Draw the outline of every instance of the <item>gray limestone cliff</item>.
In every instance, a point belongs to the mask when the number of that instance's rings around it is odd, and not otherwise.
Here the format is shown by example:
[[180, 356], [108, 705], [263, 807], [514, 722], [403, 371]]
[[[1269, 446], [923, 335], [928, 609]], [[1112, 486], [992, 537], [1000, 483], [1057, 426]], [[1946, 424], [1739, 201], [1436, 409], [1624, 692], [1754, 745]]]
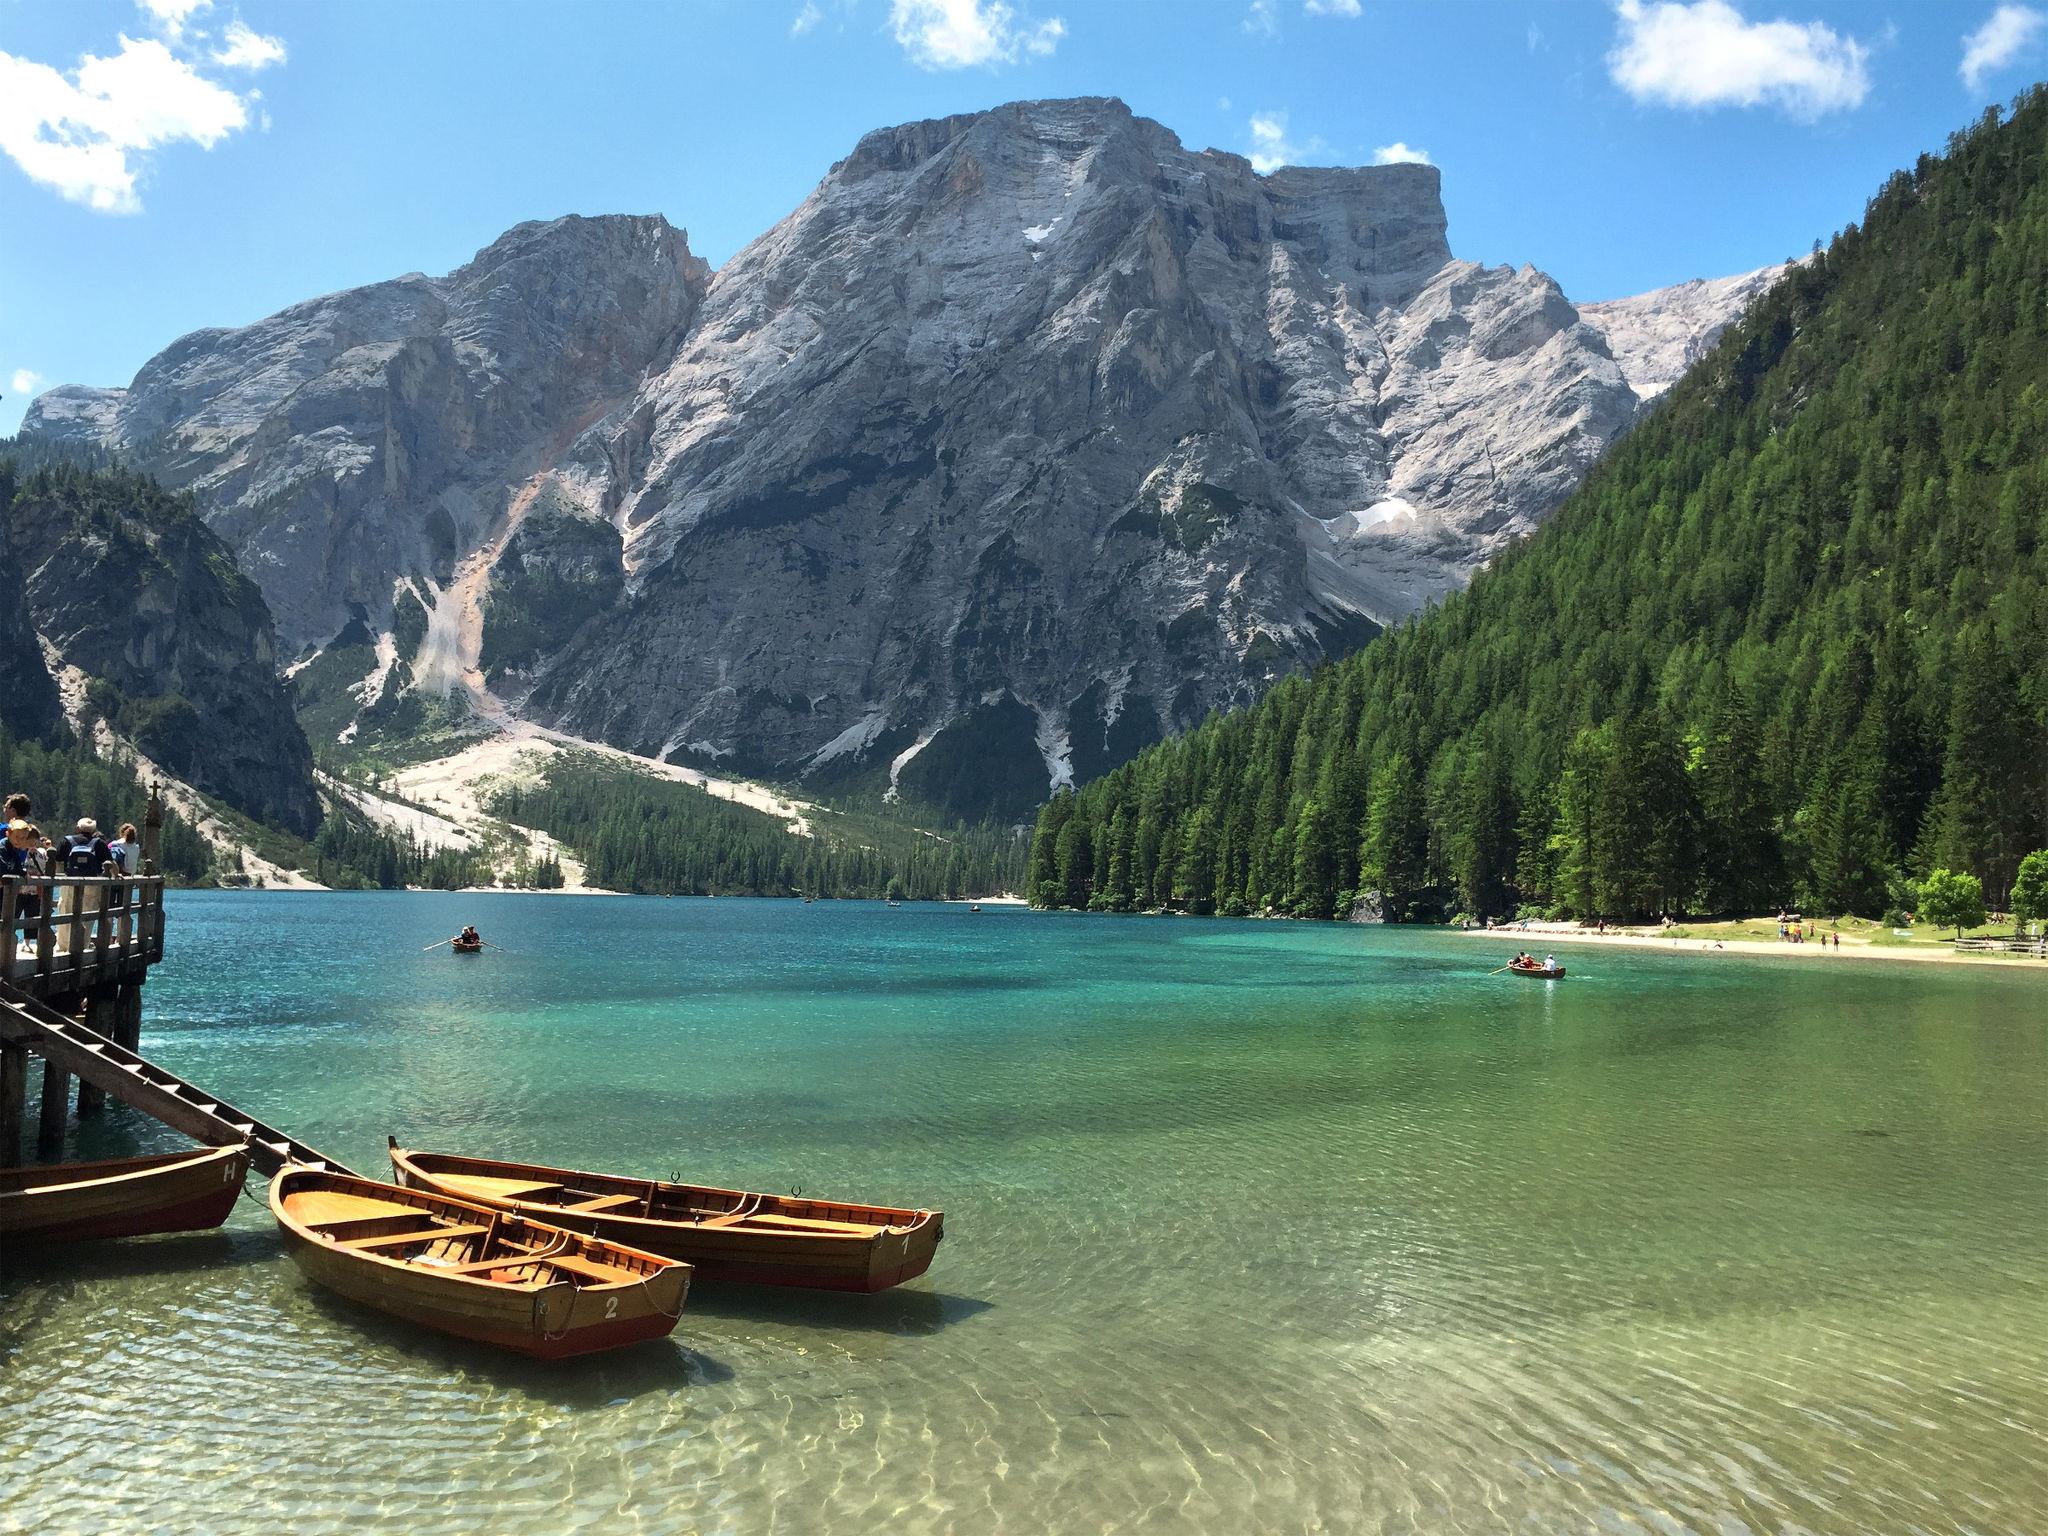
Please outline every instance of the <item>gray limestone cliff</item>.
[[[25, 432], [106, 445], [195, 494], [264, 591], [293, 652], [331, 640], [358, 614], [397, 645], [405, 686], [459, 693], [631, 749], [1014, 814], [1059, 782], [1102, 772], [1147, 743], [1361, 641], [1457, 585], [1504, 543], [1535, 528], [1642, 407], [1608, 335], [1535, 268], [1483, 267], [1453, 256], [1434, 167], [1287, 168], [1263, 177], [1236, 154], [1194, 150], [1113, 99], [1023, 103], [869, 134], [790, 215], [711, 274], [661, 219], [577, 219], [519, 227], [446, 279], [414, 277], [317, 300], [240, 330], [196, 333], [152, 360], [126, 391], [55, 390], [35, 403]], [[1706, 300], [1681, 317], [1616, 310], [1629, 335], [1716, 322]], [[427, 623], [394, 637], [393, 597], [429, 608]]]
[[264, 593], [290, 650], [331, 638], [357, 609], [387, 615], [401, 576], [445, 585], [460, 560], [491, 534], [521, 486], [634, 391], [688, 323], [708, 273], [679, 232], [657, 217], [618, 217], [519, 225], [443, 279], [414, 275], [310, 300], [246, 328], [193, 332], [150, 360], [126, 390], [54, 389], [33, 403], [22, 435], [94, 441], [175, 488], [192, 490]]

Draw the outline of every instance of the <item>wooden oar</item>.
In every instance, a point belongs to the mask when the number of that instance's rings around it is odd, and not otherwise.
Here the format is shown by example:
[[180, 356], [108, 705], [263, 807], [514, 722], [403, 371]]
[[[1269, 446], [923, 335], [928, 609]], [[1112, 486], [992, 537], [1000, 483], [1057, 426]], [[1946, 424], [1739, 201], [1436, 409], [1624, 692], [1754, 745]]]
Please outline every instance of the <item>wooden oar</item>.
[[437, 943], [424, 947], [421, 952], [428, 952], [435, 948], [452, 943], [453, 938], [447, 940], [439, 941]]
[[507, 954], [518, 954], [519, 952], [511, 950], [501, 945], [491, 941], [480, 941], [480, 943], [489, 948], [496, 948]]
[[1515, 968], [1513, 964], [1511, 963], [1488, 973], [1488, 975], [1498, 974]]

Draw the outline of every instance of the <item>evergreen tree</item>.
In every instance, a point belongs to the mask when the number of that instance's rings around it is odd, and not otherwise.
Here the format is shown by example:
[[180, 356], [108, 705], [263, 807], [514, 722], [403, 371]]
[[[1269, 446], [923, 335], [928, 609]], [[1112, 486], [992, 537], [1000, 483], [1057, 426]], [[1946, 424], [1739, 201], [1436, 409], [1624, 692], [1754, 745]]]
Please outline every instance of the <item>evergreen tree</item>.
[[[2048, 844], [2048, 137], [2048, 92], [2036, 87], [1888, 182], [1819, 260], [1788, 270], [1603, 461], [1539, 534], [1503, 552], [1463, 591], [1310, 677], [1285, 680], [1250, 710], [1218, 717], [1079, 791], [1071, 815], [1101, 832], [1123, 805], [1135, 819], [1131, 889], [1194, 908], [1196, 886], [1168, 862], [1199, 860], [1195, 817], [1214, 841], [1215, 910], [1320, 909], [1324, 890], [1379, 892], [1396, 918], [1438, 910], [1451, 892], [1468, 912], [1531, 906], [1568, 913], [1768, 909], [1791, 897], [1844, 910], [1874, 911], [1896, 874], [1948, 860], [2005, 893], [2024, 850]], [[1059, 895], [1081, 905], [1107, 877], [1106, 847], [1091, 878], [1062, 862]], [[1334, 877], [1302, 835], [1311, 819], [1334, 843]]]
[[1372, 776], [1368, 816], [1359, 858], [1361, 890], [1378, 896], [1384, 918], [1395, 923], [1414, 917], [1426, 898], [1427, 829], [1422, 792], [1411, 758], [1398, 752], [1379, 767]]

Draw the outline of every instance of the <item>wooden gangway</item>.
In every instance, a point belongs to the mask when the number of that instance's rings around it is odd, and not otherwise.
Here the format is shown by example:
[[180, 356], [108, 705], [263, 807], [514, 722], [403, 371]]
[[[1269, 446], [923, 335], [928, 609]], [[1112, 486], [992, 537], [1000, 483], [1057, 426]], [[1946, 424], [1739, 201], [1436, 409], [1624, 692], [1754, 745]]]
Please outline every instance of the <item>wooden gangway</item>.
[[[182, 1078], [33, 996], [9, 980], [0, 980], [0, 1042], [23, 1047], [102, 1091], [209, 1146], [247, 1145], [252, 1163], [268, 1175], [289, 1163], [348, 1174], [347, 1167]], [[21, 1060], [22, 1051], [0, 1052], [8, 1060]], [[0, 1105], [11, 1096], [0, 1090]]]

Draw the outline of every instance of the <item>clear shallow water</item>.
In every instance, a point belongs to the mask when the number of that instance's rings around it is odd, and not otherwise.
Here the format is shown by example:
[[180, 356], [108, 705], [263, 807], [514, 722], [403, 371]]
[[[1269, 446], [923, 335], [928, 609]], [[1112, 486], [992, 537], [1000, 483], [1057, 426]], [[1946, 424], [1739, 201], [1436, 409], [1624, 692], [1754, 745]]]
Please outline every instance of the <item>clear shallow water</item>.
[[[497, 1359], [314, 1293], [281, 1256], [268, 1215], [245, 1203], [223, 1234], [130, 1242], [17, 1265], [0, 1286], [0, 1530], [817, 1531], [2039, 1531], [2048, 1490], [2048, 975], [1579, 950], [1560, 986], [1486, 975], [1502, 947], [1435, 933], [859, 905], [592, 898], [214, 895], [174, 897], [167, 963], [149, 989], [144, 1051], [366, 1171], [382, 1169], [385, 1131], [419, 1145], [946, 1208], [949, 1234], [925, 1280], [875, 1299], [698, 1288], [672, 1344], [561, 1367]], [[71, 1150], [91, 1157], [178, 1144], [116, 1105]], [[417, 951], [468, 917], [516, 952], [471, 960]]]

